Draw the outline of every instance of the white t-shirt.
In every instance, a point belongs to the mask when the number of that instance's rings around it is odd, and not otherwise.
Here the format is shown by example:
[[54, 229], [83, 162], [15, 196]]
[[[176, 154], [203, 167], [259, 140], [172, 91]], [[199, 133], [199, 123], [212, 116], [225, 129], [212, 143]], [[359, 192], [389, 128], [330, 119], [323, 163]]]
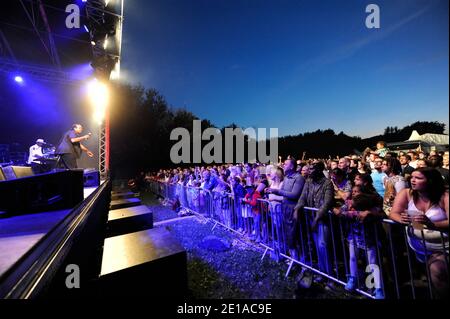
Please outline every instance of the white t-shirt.
[[409, 165], [415, 169], [417, 168], [418, 160], [414, 160], [416, 161], [411, 161], [410, 160]]
[[43, 155], [42, 151], [42, 147], [41, 147], [36, 144], [32, 146], [31, 146], [29, 150], [29, 157], [27, 163], [30, 164], [33, 162], [35, 163], [39, 163], [39, 160], [37, 160], [38, 157], [42, 157]]

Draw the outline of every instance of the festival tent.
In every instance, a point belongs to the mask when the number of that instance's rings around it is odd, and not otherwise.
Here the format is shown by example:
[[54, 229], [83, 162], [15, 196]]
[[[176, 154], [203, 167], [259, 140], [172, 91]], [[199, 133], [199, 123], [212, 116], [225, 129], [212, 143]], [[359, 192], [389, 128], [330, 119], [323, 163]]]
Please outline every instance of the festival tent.
[[411, 135], [407, 141], [418, 141], [425, 142], [431, 145], [449, 145], [449, 135], [441, 134], [426, 133], [421, 135], [415, 130], [414, 130]]

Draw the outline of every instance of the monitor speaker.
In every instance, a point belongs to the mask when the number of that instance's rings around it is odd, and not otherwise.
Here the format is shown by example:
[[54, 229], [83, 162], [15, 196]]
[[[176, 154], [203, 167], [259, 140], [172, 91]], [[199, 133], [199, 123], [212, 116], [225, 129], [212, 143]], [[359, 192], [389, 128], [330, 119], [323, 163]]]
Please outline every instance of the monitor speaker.
[[52, 210], [73, 208], [84, 199], [83, 184], [83, 172], [74, 170], [60, 171], [19, 178], [5, 180], [0, 182], [0, 210], [15, 214], [25, 214], [33, 212], [39, 212]]
[[85, 169], [84, 172], [84, 187], [96, 187], [100, 185], [100, 174], [98, 170], [90, 169]]
[[6, 180], [12, 180], [18, 178], [33, 176], [35, 174], [34, 173], [31, 167], [23, 166], [5, 166], [7, 167], [3, 167], [3, 173]]

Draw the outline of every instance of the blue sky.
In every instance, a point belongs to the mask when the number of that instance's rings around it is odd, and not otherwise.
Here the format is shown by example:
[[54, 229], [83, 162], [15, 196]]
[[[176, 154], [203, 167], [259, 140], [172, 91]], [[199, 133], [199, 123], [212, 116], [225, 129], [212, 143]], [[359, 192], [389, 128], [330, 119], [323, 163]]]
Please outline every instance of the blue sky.
[[[220, 127], [233, 122], [244, 127], [277, 127], [281, 136], [328, 128], [363, 137], [382, 133], [386, 126], [403, 126], [418, 120], [442, 121], [448, 125], [449, 85], [448, 0], [422, 0], [350, 0], [346, 1], [316, 0], [295, 1], [279, 0], [129, 0], [125, 2], [124, 40], [122, 54], [122, 73], [125, 81], [142, 84], [145, 88], [156, 88], [173, 107], [185, 107], [201, 118], [207, 118]], [[381, 29], [365, 28], [366, 6], [374, 2], [380, 7]]]

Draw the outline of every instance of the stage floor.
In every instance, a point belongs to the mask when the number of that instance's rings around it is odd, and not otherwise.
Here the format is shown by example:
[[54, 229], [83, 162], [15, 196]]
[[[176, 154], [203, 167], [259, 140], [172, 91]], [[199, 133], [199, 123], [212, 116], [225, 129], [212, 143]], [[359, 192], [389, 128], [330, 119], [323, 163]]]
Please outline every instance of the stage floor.
[[95, 191], [98, 187], [85, 187], [84, 190], [84, 199], [85, 199]]
[[[37, 213], [8, 217], [2, 218], [0, 214], [0, 277], [11, 267], [25, 254], [40, 240], [70, 213], [72, 209], [61, 210]], [[98, 187], [88, 187], [84, 189], [84, 200], [93, 193]]]

